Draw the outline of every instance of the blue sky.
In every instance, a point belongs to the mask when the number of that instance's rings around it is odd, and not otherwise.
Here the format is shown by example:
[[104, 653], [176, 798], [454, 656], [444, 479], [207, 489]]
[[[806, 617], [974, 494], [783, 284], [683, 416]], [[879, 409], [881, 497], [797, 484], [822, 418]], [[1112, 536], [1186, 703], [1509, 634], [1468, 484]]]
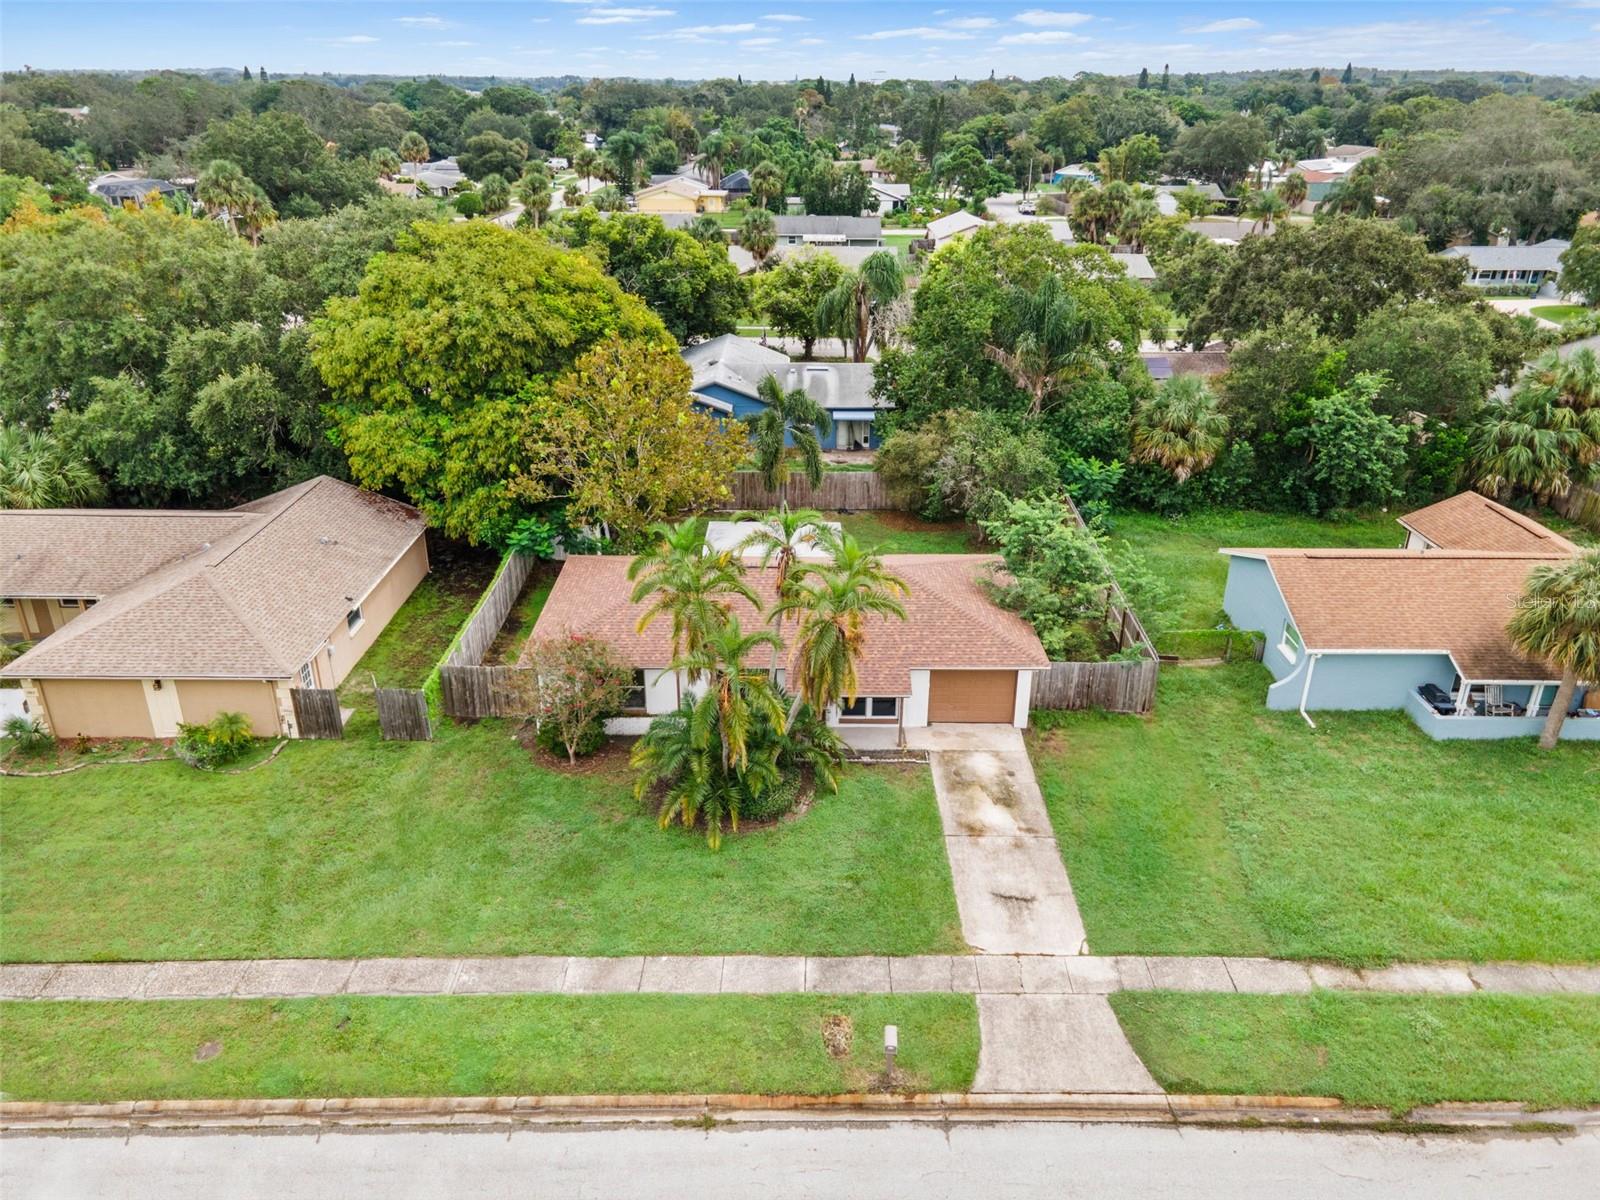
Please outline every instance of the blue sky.
[[690, 3], [679, 0], [546, 0], [534, 3], [421, 3], [369, 0], [292, 3], [0, 0], [0, 65], [6, 69], [200, 67], [265, 64], [270, 71], [540, 75], [630, 75], [687, 79], [737, 73], [756, 80], [808, 75], [937, 78], [1088, 71], [1126, 72], [1170, 62], [1174, 71], [1285, 66], [1443, 67], [1600, 74], [1600, 0], [1553, 0], [1541, 4], [1213, 2], [1203, 3], [912, 3], [905, 0], [744, 0], [740, 3]]

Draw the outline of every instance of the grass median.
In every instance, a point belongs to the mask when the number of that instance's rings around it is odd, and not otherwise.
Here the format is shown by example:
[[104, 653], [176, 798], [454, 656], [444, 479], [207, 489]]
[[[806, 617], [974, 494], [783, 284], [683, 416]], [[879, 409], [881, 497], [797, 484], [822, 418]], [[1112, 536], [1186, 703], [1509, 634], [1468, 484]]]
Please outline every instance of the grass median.
[[979, 1051], [975, 1004], [971, 996], [598, 996], [408, 998], [362, 997], [268, 1001], [14, 1002], [0, 1006], [0, 1051], [7, 1099], [104, 1102], [122, 1099], [739, 1092], [824, 1094], [864, 1090], [880, 1082], [883, 1025], [898, 1024], [900, 1085], [918, 1090], [963, 1090], [971, 1083]]
[[1447, 1101], [1508, 1101], [1544, 1107], [1600, 1103], [1600, 997], [1473, 995], [1452, 998], [1319, 992], [1301, 996], [1276, 996], [1121, 992], [1110, 1000], [1134, 1047], [1158, 1081], [1170, 1091], [1190, 1094], [1299, 1095], [1333, 1096], [1351, 1103], [1403, 1111], [1420, 1104]]

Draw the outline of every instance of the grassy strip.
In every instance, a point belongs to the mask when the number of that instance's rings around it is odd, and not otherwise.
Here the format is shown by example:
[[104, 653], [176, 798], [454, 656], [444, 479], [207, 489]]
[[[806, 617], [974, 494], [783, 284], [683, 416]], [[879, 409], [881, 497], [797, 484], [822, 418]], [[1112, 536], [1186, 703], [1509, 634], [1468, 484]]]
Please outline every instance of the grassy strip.
[[481, 609], [515, 556], [515, 552], [507, 552], [488, 584], [483, 588], [471, 610], [458, 623], [455, 634], [433, 665], [422, 685], [430, 710], [436, 716], [439, 710], [441, 685], [440, 670], [460, 643], [468, 626]]
[[91, 771], [50, 779], [6, 780], [0, 858], [0, 921], [5, 959], [27, 961], [307, 956], [552, 953], [585, 955], [730, 953], [907, 954], [964, 950], [937, 809], [927, 768], [863, 767], [848, 770], [837, 795], [824, 793], [799, 818], [730, 836], [714, 855], [698, 830], [660, 829], [650, 805], [634, 800], [624, 754], [589, 763], [578, 773], [546, 768], [518, 743], [509, 724], [489, 720], [468, 728], [443, 722], [433, 742], [293, 742], [272, 763], [240, 776], [210, 775], [176, 763], [150, 765], [137, 772]]
[[857, 538], [863, 546], [885, 554], [922, 553], [971, 553], [977, 551], [976, 529], [962, 522], [926, 522], [908, 513], [892, 510], [846, 512], [831, 512], [824, 514], [828, 520], [840, 522], [844, 531]]
[[1542, 1106], [1600, 1103], [1600, 998], [1583, 996], [1501, 996], [1422, 997], [1319, 992], [1302, 996], [1275, 996], [1121, 992], [1110, 997], [1113, 1008], [1141, 1058], [1165, 1089], [1181, 1093], [1322, 1095], [1402, 1111], [1419, 1104], [1446, 1101], [1517, 1101]]
[[[723, 996], [601, 995], [489, 997], [351, 997], [274, 1001], [29, 1002], [0, 1005], [0, 1049], [7, 1099], [106, 1102], [120, 1099], [734, 1092], [826, 1094], [866, 1089], [882, 1071], [882, 1026], [898, 1024], [905, 1084], [920, 1090], [961, 1090], [970, 1085], [977, 1064], [978, 1038], [974, 1000], [966, 996]], [[823, 1021], [842, 1015], [854, 1031], [849, 1052], [836, 1059], [823, 1044]], [[196, 1062], [201, 1046], [216, 1054]]]
[[1400, 713], [1319, 713], [1314, 731], [1294, 713], [1269, 712], [1262, 706], [1269, 676], [1249, 661], [1224, 666], [1162, 670], [1156, 710], [1148, 720], [1087, 712], [1057, 713], [1050, 732], [1034, 739], [1034, 762], [1092, 945], [1101, 953], [1257, 954], [1374, 964], [1399, 958], [1600, 962], [1600, 780], [1594, 750], [1572, 743], [1544, 753], [1532, 741], [1433, 742]]
[[379, 687], [418, 687], [437, 670], [433, 657], [438, 646], [450, 639], [466, 618], [470, 597], [459, 594], [431, 576], [423, 579], [339, 688], [339, 699], [346, 704], [371, 707], [374, 676]]

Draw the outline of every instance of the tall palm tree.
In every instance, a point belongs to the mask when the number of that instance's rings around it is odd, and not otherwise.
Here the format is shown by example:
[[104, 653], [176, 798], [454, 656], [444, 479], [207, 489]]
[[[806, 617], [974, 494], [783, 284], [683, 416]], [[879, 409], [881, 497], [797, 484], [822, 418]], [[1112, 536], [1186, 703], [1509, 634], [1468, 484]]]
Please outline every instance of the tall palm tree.
[[[742, 540], [735, 552], [742, 555], [752, 550], [759, 552], [762, 569], [774, 571], [776, 603], [769, 616], [775, 631], [780, 637], [786, 616], [804, 578], [804, 567], [798, 553], [809, 545], [815, 545], [824, 527], [821, 513], [811, 509], [790, 509], [785, 502], [777, 510], [738, 513], [734, 520], [756, 522], [756, 528]], [[776, 677], [778, 649], [774, 647], [771, 666], [771, 673]]]
[[1514, 645], [1526, 656], [1551, 663], [1561, 669], [1561, 678], [1538, 744], [1546, 750], [1555, 746], [1579, 681], [1600, 685], [1600, 550], [1591, 550], [1577, 558], [1536, 567], [1528, 577], [1521, 597], [1506, 629]]
[[763, 208], [752, 208], [746, 212], [738, 232], [739, 244], [752, 255], [758, 267], [762, 266], [777, 244], [777, 228], [773, 216]]
[[599, 154], [593, 149], [586, 146], [575, 154], [571, 164], [573, 168], [583, 180], [586, 188], [590, 180], [594, 178], [601, 161]]
[[516, 187], [515, 192], [517, 199], [523, 206], [529, 221], [537, 230], [548, 217], [552, 197], [550, 176], [542, 166], [536, 165], [528, 168]]
[[238, 164], [229, 159], [214, 159], [205, 165], [196, 181], [196, 195], [211, 216], [225, 215], [229, 229], [237, 235], [240, 231], [239, 213], [250, 204], [251, 190], [255, 185], [245, 174]]
[[1029, 415], [1038, 418], [1049, 400], [1092, 363], [1093, 330], [1088, 316], [1055, 274], [1046, 277], [1035, 290], [1015, 286], [1009, 294], [1007, 308], [997, 326], [997, 340], [985, 346], [986, 356], [1002, 367], [1030, 398]]
[[1252, 191], [1247, 198], [1243, 207], [1243, 214], [1252, 219], [1252, 231], [1259, 230], [1270, 231], [1274, 221], [1280, 219], [1288, 213], [1288, 206], [1283, 198], [1273, 189]]
[[1304, 176], [1297, 171], [1289, 174], [1278, 183], [1276, 190], [1291, 211], [1297, 210], [1306, 199], [1308, 194], [1308, 184]]
[[391, 179], [401, 168], [401, 158], [392, 148], [380, 147], [372, 152], [370, 160], [380, 176], [385, 179]]
[[101, 480], [85, 461], [66, 452], [48, 431], [25, 432], [14, 426], [0, 425], [0, 508], [52, 508], [77, 506], [99, 498], [104, 490]]
[[1566, 495], [1574, 482], [1586, 483], [1594, 477], [1600, 456], [1600, 408], [1581, 412], [1560, 403], [1560, 393], [1553, 387], [1525, 379], [1506, 403], [1489, 405], [1474, 430], [1469, 445], [1469, 462], [1478, 486], [1494, 495], [1523, 489], [1543, 501]]
[[1600, 406], [1600, 358], [1592, 348], [1583, 347], [1564, 359], [1553, 350], [1534, 362], [1530, 369], [1528, 378], [1532, 383], [1553, 389], [1562, 405], [1582, 414]]
[[1208, 468], [1224, 446], [1229, 423], [1205, 379], [1198, 375], [1177, 375], [1161, 385], [1154, 396], [1141, 402], [1136, 413], [1132, 440], [1134, 460], [1155, 463], [1170, 471], [1177, 483], [1182, 484], [1194, 473]]
[[1118, 216], [1115, 234], [1119, 242], [1131, 244], [1137, 252], [1143, 250], [1142, 236], [1146, 227], [1161, 215], [1152, 189], [1139, 187]]
[[832, 428], [831, 416], [802, 387], [785, 391], [776, 375], [767, 375], [758, 386], [758, 395], [764, 409], [757, 415], [745, 419], [750, 428], [753, 455], [756, 467], [766, 487], [779, 493], [786, 504], [790, 474], [798, 467], [813, 488], [820, 486], [823, 470], [821, 438], [828, 435]]
[[727, 160], [729, 149], [727, 137], [719, 131], [714, 131], [703, 138], [700, 143], [699, 165], [710, 188], [720, 188], [721, 180]]
[[877, 306], [890, 304], [904, 295], [905, 283], [899, 260], [891, 251], [878, 251], [868, 256], [857, 270], [846, 272], [836, 285], [824, 294], [817, 307], [816, 322], [819, 335], [840, 337], [851, 345], [852, 362], [865, 362], [871, 340], [873, 312]]
[[417, 164], [428, 161], [430, 151], [426, 140], [418, 131], [412, 130], [402, 135], [398, 145], [398, 152], [400, 157], [407, 162]]
[[770, 160], [764, 160], [752, 169], [750, 173], [751, 192], [757, 203], [770, 210], [774, 208], [775, 203], [782, 197], [785, 185], [785, 174], [778, 165]]
[[743, 579], [741, 565], [728, 554], [708, 554], [705, 545], [705, 520], [692, 517], [675, 525], [656, 523], [649, 527], [650, 546], [629, 565], [628, 578], [635, 583], [630, 598], [634, 604], [649, 601], [636, 626], [640, 632], [663, 615], [670, 620], [673, 658], [697, 655], [704, 642], [728, 619], [735, 597], [741, 597], [759, 610], [759, 600]]
[[888, 570], [879, 554], [862, 548], [852, 535], [830, 533], [825, 541], [831, 556], [826, 564], [805, 564], [806, 579], [789, 605], [799, 614], [789, 682], [795, 696], [790, 711], [791, 719], [804, 702], [820, 713], [842, 700], [853, 701], [858, 693], [858, 668], [865, 646], [865, 620], [870, 616], [907, 618], [901, 599], [910, 593], [905, 581]]

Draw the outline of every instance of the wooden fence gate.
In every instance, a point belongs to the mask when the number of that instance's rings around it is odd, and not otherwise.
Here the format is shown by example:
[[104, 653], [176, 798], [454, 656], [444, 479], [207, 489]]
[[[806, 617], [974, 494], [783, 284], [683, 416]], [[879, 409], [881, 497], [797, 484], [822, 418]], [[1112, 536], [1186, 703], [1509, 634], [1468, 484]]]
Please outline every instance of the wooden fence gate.
[[343, 739], [343, 721], [336, 691], [329, 689], [291, 688], [290, 693], [299, 737], [311, 739]]
[[379, 688], [374, 690], [381, 735], [384, 740], [426, 741], [431, 739], [426, 695], [421, 689]]

